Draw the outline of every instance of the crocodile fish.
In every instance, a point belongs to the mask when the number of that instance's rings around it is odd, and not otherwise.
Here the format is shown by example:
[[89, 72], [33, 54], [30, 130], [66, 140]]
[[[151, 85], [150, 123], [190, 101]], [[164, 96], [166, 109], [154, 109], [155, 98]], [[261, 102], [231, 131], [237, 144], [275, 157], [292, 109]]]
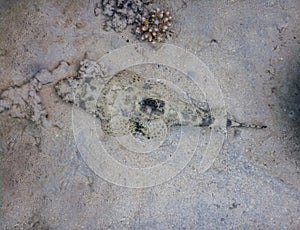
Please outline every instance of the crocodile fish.
[[[57, 94], [65, 101], [83, 109], [92, 114], [101, 120], [101, 127], [104, 133], [111, 136], [120, 136], [130, 134], [142, 136], [149, 139], [162, 137], [166, 131], [173, 126], [192, 126], [207, 127], [211, 125], [215, 120], [207, 103], [191, 98], [187, 99], [180, 94], [177, 90], [167, 85], [164, 81], [160, 80], [146, 79], [134, 72], [126, 69], [119, 72], [109, 78], [105, 75], [105, 71], [95, 61], [85, 60], [80, 63], [81, 65], [78, 76], [61, 80], [55, 86]], [[227, 119], [227, 127], [267, 128], [265, 126], [241, 123], [231, 119]]]

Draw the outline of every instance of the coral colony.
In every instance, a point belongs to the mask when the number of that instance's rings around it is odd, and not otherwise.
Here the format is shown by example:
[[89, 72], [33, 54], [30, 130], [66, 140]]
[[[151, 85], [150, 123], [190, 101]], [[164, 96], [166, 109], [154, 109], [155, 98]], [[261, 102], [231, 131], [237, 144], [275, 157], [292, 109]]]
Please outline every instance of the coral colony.
[[96, 17], [99, 15], [99, 11], [103, 10], [102, 11], [106, 18], [104, 24], [104, 30], [108, 31], [113, 30], [117, 32], [121, 32], [126, 29], [130, 25], [137, 25], [135, 32], [137, 38], [143, 41], [147, 41], [153, 44], [161, 42], [164, 42], [167, 38], [171, 36], [172, 31], [170, 30], [172, 17], [168, 10], [162, 10], [158, 8], [151, 11], [147, 6], [153, 1], [137, 0], [102, 0], [102, 2], [97, 4], [94, 12]]
[[152, 11], [148, 17], [143, 17], [142, 20], [141, 24], [137, 27], [135, 32], [140, 35], [142, 41], [148, 41], [153, 43], [154, 44], [158, 42], [162, 42], [166, 40], [169, 34], [170, 33], [171, 33], [170, 29], [172, 17], [169, 11], [160, 10], [159, 8], [158, 8], [153, 11]]

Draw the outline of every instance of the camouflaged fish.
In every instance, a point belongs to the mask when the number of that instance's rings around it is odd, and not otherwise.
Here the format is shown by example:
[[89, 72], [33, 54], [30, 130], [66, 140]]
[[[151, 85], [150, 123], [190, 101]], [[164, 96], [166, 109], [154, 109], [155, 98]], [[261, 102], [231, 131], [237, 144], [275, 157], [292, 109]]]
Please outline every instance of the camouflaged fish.
[[[85, 60], [80, 63], [81, 65], [78, 77], [65, 79], [57, 83], [55, 87], [57, 94], [65, 101], [73, 104], [92, 114], [100, 119], [103, 132], [108, 135], [113, 136], [120, 136], [128, 134], [139, 135], [148, 139], [157, 138], [161, 138], [170, 127], [175, 126], [209, 126], [214, 122], [214, 118], [207, 103], [198, 101], [192, 98], [187, 99], [174, 89], [168, 86], [161, 80], [146, 79], [134, 72], [129, 70], [123, 70], [111, 77], [107, 77], [102, 68], [95, 61]], [[240, 123], [227, 118], [227, 127], [239, 127], [264, 128], [267, 126], [262, 126], [250, 124]]]

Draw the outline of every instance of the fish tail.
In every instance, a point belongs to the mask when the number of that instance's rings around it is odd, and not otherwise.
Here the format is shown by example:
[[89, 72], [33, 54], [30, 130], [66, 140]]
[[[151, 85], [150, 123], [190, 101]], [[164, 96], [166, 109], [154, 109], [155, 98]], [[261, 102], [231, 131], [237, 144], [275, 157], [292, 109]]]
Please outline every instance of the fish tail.
[[227, 127], [235, 127], [248, 128], [263, 129], [268, 127], [265, 125], [259, 125], [253, 124], [241, 123], [234, 120], [228, 119], [227, 120]]

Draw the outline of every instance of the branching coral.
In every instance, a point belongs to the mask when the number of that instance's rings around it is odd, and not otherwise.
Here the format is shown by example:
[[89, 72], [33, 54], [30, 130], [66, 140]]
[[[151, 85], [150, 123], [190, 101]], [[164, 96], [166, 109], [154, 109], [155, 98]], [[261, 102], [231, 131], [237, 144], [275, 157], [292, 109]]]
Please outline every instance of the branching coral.
[[140, 35], [142, 41], [143, 40], [148, 41], [153, 43], [154, 44], [158, 42], [163, 42], [168, 36], [171, 32], [170, 28], [172, 24], [171, 22], [172, 18], [172, 17], [169, 11], [165, 11], [158, 8], [157, 8], [150, 13], [148, 17], [143, 17], [142, 20], [141, 24], [136, 28], [136, 33]]

